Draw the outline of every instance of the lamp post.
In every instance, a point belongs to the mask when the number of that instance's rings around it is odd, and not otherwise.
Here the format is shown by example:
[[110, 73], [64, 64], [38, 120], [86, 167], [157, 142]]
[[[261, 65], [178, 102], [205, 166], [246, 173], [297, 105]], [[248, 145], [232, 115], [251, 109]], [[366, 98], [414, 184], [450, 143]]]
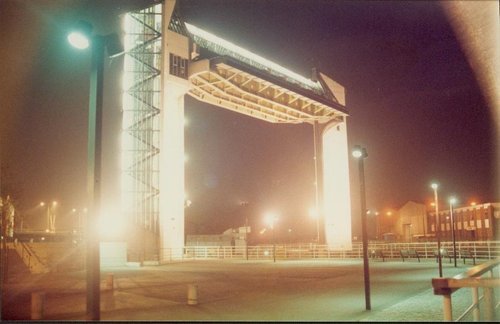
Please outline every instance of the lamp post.
[[114, 57], [124, 53], [117, 34], [111, 34], [104, 36], [92, 34], [92, 26], [86, 22], [80, 21], [74, 30], [67, 37], [71, 45], [79, 49], [85, 49], [91, 46], [91, 64], [89, 98], [88, 143], [87, 178], [87, 186], [89, 209], [89, 213], [86, 219], [86, 261], [87, 283], [87, 320], [100, 320], [100, 271], [99, 248], [99, 238], [97, 229], [98, 218], [100, 207], [101, 189], [100, 185], [101, 181], [102, 123], [103, 87], [104, 53], [106, 47], [110, 57]]
[[273, 262], [276, 262], [276, 245], [275, 234], [274, 225], [278, 219], [277, 215], [273, 213], [268, 213], [265, 218], [265, 220], [267, 224], [271, 229], [272, 231], [273, 251]]
[[320, 237], [319, 222], [319, 213], [317, 208], [311, 208], [309, 211], [309, 216], [316, 220], [316, 241], [319, 246]]
[[434, 192], [435, 217], [436, 227], [437, 250], [438, 259], [438, 263], [439, 277], [443, 277], [442, 270], [441, 250], [440, 233], [440, 223], [438, 205], [438, 192], [437, 194], [438, 184], [436, 183], [432, 183], [431, 186]]
[[355, 145], [352, 153], [353, 157], [358, 160], [359, 172], [360, 189], [361, 211], [362, 238], [363, 244], [363, 254], [364, 276], [365, 300], [365, 304], [366, 310], [371, 310], [370, 291], [369, 265], [368, 254], [367, 228], [366, 223], [366, 205], [365, 190], [364, 167], [364, 159], [368, 156], [365, 148]]
[[451, 227], [452, 235], [453, 249], [454, 267], [457, 267], [456, 252], [455, 230], [455, 224], [453, 212], [453, 205], [456, 204], [457, 201], [455, 197], [450, 197], [449, 202], [450, 207]]

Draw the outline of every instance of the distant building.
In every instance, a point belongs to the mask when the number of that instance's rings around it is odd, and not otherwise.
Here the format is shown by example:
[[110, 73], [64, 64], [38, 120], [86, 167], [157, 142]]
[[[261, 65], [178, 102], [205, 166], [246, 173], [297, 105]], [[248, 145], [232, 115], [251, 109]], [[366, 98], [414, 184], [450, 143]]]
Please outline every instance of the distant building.
[[[486, 203], [473, 206], [458, 207], [453, 209], [453, 215], [455, 226], [455, 239], [458, 241], [473, 241], [500, 240], [500, 203]], [[404, 242], [427, 241], [432, 241], [436, 240], [436, 222], [435, 211], [422, 204], [411, 201], [409, 201], [395, 213], [396, 219], [393, 227], [386, 230], [393, 233], [395, 240]], [[452, 222], [449, 207], [439, 211], [440, 227], [441, 231], [440, 234], [441, 240], [452, 240]]]
[[399, 241], [410, 242], [418, 240], [425, 240], [431, 237], [427, 229], [428, 227], [426, 213], [426, 205], [410, 201], [409, 201], [398, 210], [396, 214], [396, 219], [393, 230], [396, 237]]
[[[453, 215], [455, 227], [455, 239], [459, 241], [469, 241], [476, 240], [480, 241], [489, 240], [499, 240], [500, 226], [500, 203], [487, 203], [479, 205], [453, 208]], [[439, 211], [438, 215], [440, 222], [440, 234], [442, 239], [447, 240], [452, 240], [452, 235], [451, 214], [449, 209]], [[427, 215], [428, 230], [434, 237], [436, 233], [436, 221], [435, 212], [431, 211]]]

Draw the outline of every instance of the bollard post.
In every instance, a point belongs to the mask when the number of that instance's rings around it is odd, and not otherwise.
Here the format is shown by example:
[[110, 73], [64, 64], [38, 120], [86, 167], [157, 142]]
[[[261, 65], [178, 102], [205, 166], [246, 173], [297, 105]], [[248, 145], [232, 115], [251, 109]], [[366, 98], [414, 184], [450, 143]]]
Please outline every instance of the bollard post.
[[38, 320], [43, 319], [44, 315], [45, 293], [41, 292], [33, 292], [31, 295], [31, 319], [34, 320]]
[[190, 305], [197, 305], [198, 303], [198, 288], [196, 284], [189, 284], [188, 287], [188, 297], [187, 304]]
[[114, 275], [111, 273], [107, 275], [106, 280], [106, 288], [112, 290], [113, 290], [114, 286]]

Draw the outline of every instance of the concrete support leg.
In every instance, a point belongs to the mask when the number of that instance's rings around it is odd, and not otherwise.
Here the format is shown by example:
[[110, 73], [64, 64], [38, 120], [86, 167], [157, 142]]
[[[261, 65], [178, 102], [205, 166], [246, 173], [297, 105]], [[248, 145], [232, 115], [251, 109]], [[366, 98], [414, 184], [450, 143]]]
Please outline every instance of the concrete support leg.
[[185, 155], [184, 152], [184, 95], [188, 89], [185, 85], [170, 81], [166, 81], [164, 85], [165, 89], [164, 94], [162, 117], [162, 140], [160, 152], [160, 161], [161, 165], [160, 178], [160, 239], [161, 243], [160, 260], [173, 258], [178, 259], [182, 258], [184, 243], [184, 207], [185, 195], [184, 172]]
[[351, 226], [351, 213], [350, 190], [349, 167], [349, 155], [347, 143], [347, 132], [345, 120], [340, 121], [336, 120], [325, 126], [323, 131], [322, 144], [322, 197], [324, 224], [324, 230], [326, 242], [330, 248], [343, 249], [352, 249]]

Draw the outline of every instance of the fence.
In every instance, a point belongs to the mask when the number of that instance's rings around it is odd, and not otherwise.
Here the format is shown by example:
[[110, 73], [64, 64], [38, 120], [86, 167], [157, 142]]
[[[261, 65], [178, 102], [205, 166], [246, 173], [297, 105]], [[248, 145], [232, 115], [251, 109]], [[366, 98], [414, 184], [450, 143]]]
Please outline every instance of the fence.
[[[498, 278], [498, 272], [495, 276], [494, 270], [500, 265], [500, 257], [498, 259], [486, 262], [472, 268], [467, 271], [452, 278], [436, 278], [432, 279], [432, 283], [434, 290], [434, 294], [443, 296], [443, 307], [444, 321], [453, 321], [452, 308], [452, 294], [459, 289], [467, 287], [471, 289], [472, 299], [472, 303], [455, 321], [459, 321], [472, 312], [474, 321], [494, 321], [495, 308], [499, 308], [500, 303], [496, 305], [494, 303], [495, 295], [494, 288], [500, 288], [500, 281]], [[484, 314], [482, 320], [480, 314], [480, 301], [483, 300], [483, 310]], [[483, 289], [483, 296], [479, 297], [479, 288]], [[489, 274], [490, 278], [482, 277]]]
[[[275, 245], [241, 246], [187, 246], [182, 249], [166, 249], [162, 251], [162, 261], [167, 261], [177, 259], [236, 259], [263, 260], [276, 258], [277, 259], [353, 259], [362, 258], [362, 243], [353, 243], [352, 248], [347, 250], [331, 249], [326, 245], [308, 244], [291, 244], [287, 245], [279, 244]], [[414, 243], [370, 243], [368, 247], [369, 252], [376, 251], [381, 251], [386, 259], [401, 259], [400, 250], [415, 250], [422, 259], [431, 259], [436, 257], [437, 245], [435, 242], [416, 242]], [[465, 241], [456, 243], [457, 258], [463, 258], [464, 251], [468, 251], [477, 260], [488, 260], [500, 257], [500, 241]], [[448, 250], [451, 256], [453, 248], [452, 242], [441, 242], [441, 248]]]

